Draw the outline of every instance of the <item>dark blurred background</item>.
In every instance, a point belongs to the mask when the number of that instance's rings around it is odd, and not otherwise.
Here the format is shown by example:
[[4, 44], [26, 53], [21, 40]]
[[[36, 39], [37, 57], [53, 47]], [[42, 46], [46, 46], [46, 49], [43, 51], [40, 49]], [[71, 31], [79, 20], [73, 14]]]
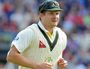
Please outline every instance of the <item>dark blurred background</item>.
[[[90, 69], [90, 0], [57, 0], [60, 4], [61, 8], [65, 9], [64, 10], [62, 13], [59, 25], [58, 26], [64, 31], [65, 31], [68, 37], [67, 47], [63, 53], [64, 53], [63, 57], [68, 61], [67, 69]], [[7, 62], [6, 60], [6, 56], [8, 51], [10, 48], [10, 44], [19, 31], [23, 30], [23, 29], [32, 24], [38, 21], [38, 6], [45, 0], [0, 0], [0, 69], [17, 69], [17, 65], [12, 64]]]

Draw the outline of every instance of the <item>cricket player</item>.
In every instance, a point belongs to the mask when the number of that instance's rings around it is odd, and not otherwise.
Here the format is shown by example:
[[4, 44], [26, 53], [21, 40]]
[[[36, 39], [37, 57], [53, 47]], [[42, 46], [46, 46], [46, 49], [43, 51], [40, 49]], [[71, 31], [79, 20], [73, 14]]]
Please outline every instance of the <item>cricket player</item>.
[[44, 1], [39, 7], [39, 19], [38, 23], [30, 25], [30, 26], [23, 30], [19, 32], [14, 40], [12, 41], [10, 50], [9, 51], [7, 55], [7, 61], [11, 62], [15, 64], [18, 64], [19, 65], [18, 69], [66, 69], [66, 63], [63, 57], [62, 57], [64, 49], [66, 48], [67, 40], [66, 34], [59, 28], [57, 26], [59, 22], [60, 16], [62, 9], [60, 7], [58, 2], [56, 1], [50, 0], [52, 1], [48, 0], [50, 1]]

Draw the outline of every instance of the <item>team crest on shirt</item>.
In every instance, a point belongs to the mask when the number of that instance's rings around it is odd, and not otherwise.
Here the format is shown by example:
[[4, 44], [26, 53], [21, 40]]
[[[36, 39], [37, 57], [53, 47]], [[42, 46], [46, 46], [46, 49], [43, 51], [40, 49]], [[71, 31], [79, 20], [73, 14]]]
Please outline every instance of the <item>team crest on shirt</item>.
[[52, 62], [53, 60], [51, 56], [47, 57], [46, 56], [45, 62]]
[[39, 48], [46, 48], [46, 47], [43, 42], [39, 41]]

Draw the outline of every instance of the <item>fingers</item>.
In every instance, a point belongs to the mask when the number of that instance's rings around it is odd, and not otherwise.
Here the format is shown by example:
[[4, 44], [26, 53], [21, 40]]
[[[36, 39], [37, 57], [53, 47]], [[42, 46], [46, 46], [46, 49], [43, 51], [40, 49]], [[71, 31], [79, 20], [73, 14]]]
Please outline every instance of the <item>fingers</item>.
[[67, 61], [62, 58], [60, 58], [58, 62], [59, 67], [62, 69], [66, 69]]
[[60, 64], [59, 65], [61, 69], [66, 69], [66, 64], [64, 63]]
[[66, 64], [67, 66], [67, 61], [63, 59], [61, 59], [57, 62], [60, 64]]
[[52, 66], [52, 64], [50, 63], [45, 62], [48, 66]]
[[52, 64], [47, 62], [43, 62], [45, 63], [41, 63], [38, 68], [39, 69], [52, 69]]
[[63, 63], [67, 64], [67, 61], [62, 58], [60, 58], [58, 62], [59, 63]]

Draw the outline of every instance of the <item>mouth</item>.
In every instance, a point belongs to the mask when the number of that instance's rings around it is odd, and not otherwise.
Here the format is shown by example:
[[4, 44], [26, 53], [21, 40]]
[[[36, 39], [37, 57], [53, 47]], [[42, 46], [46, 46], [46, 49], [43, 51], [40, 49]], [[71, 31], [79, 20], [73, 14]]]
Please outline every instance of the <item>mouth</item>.
[[57, 22], [57, 19], [52, 19], [53, 22]]
[[58, 19], [54, 18], [56, 19], [52, 19], [52, 22], [58, 22]]
[[56, 20], [52, 20], [52, 22], [59, 22]]

